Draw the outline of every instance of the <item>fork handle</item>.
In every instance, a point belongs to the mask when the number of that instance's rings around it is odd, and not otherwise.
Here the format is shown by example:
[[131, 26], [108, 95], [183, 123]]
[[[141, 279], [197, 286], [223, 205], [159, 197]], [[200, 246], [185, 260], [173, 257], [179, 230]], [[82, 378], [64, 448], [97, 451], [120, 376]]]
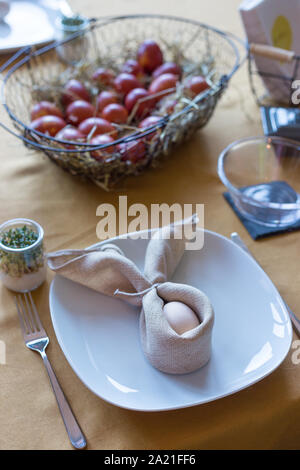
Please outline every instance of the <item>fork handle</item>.
[[68, 434], [70, 440], [74, 448], [78, 449], [82, 449], [86, 447], [86, 440], [67, 400], [60, 385], [44, 350], [43, 352], [42, 350], [41, 355], [49, 377], [53, 391], [55, 395], [60, 412]]

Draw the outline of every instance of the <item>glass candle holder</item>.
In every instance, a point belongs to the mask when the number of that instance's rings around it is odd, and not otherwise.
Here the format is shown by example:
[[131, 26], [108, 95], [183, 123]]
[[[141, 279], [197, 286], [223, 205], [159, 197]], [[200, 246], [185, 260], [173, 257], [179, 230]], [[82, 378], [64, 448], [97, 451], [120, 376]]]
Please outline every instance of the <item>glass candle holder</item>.
[[[7, 288], [16, 292], [29, 292], [39, 287], [44, 281], [46, 277], [46, 272], [47, 268], [44, 253], [44, 232], [42, 227], [36, 222], [29, 219], [17, 218], [8, 221], [0, 225], [0, 278], [2, 282]], [[18, 230], [20, 241], [22, 241], [22, 233], [32, 233], [32, 243], [27, 246], [19, 247], [15, 247], [16, 243], [8, 244], [9, 237]]]
[[[63, 41], [56, 48], [59, 57], [65, 62], [73, 65], [85, 60], [88, 49], [89, 41], [84, 31], [88, 28], [90, 23], [89, 19], [78, 15], [79, 16], [70, 17], [62, 16], [57, 18], [56, 23], [56, 39], [59, 41]], [[79, 33], [78, 37], [66, 42], [63, 42], [64, 41], [76, 33]]]

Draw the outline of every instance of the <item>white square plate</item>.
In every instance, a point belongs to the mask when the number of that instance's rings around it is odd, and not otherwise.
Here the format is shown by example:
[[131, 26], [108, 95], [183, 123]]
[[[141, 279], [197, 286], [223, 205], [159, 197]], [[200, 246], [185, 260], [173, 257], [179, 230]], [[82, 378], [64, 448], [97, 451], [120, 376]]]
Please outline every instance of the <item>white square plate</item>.
[[[192, 285], [201, 289], [210, 297], [215, 311], [215, 323], [213, 333], [212, 356], [209, 364], [194, 373], [175, 376], [162, 373], [152, 367], [144, 356], [140, 346], [138, 322], [139, 310], [115, 298], [110, 298], [56, 275], [52, 283], [50, 293], [50, 307], [53, 324], [60, 346], [73, 369], [86, 386], [101, 398], [120, 407], [143, 411], [158, 411], [182, 408], [209, 402], [234, 393], [255, 383], [274, 371], [282, 362], [289, 350], [292, 337], [292, 328], [288, 314], [276, 289], [268, 277], [252, 258], [228, 239], [213, 232], [205, 231], [204, 246], [201, 251], [186, 251], [172, 280]], [[121, 237], [112, 240], [142, 269], [148, 240]]]

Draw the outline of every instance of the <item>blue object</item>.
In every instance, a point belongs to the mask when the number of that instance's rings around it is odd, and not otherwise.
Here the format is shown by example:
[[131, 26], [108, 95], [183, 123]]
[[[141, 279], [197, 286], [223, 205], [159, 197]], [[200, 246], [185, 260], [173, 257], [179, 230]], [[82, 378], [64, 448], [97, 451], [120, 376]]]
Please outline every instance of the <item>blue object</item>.
[[225, 199], [231, 207], [242, 223], [247, 230], [251, 237], [255, 240], [273, 235], [280, 234], [293, 231], [300, 230], [300, 220], [295, 224], [288, 225], [283, 228], [270, 227], [262, 225], [246, 218], [238, 209], [235, 205], [233, 200], [229, 192], [224, 192], [223, 195]]

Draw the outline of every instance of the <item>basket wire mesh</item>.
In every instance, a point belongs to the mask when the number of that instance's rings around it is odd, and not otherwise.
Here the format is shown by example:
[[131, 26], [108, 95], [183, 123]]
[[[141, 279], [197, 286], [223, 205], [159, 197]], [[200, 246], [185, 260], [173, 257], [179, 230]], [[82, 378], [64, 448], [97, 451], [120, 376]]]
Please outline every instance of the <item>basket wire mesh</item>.
[[[238, 48], [232, 37], [218, 30], [198, 22], [174, 17], [155, 15], [134, 15], [102, 19], [91, 19], [87, 30], [75, 34], [62, 41], [57, 41], [38, 50], [31, 48], [25, 50], [22, 59], [20, 51], [17, 55], [18, 61], [14, 63], [5, 76], [2, 91], [2, 100], [16, 130], [15, 135], [23, 140], [26, 145], [42, 150], [54, 162], [72, 174], [89, 179], [105, 189], [114, 189], [124, 176], [138, 174], [149, 166], [157, 166], [162, 158], [171, 151], [174, 146], [190, 138], [193, 133], [208, 122], [220, 97], [226, 88], [229, 81], [240, 65], [240, 56]], [[158, 42], [163, 51], [165, 61], [173, 61], [181, 64], [188, 63], [191, 67], [191, 74], [201, 74], [209, 77], [211, 87], [192, 100], [182, 99], [172, 114], [161, 115], [161, 122], [144, 130], [133, 128], [129, 134], [121, 134], [114, 144], [115, 151], [103, 162], [94, 159], [91, 155], [91, 150], [104, 149], [110, 144], [93, 146], [88, 143], [72, 143], [57, 139], [30, 129], [30, 110], [33, 104], [44, 99], [58, 102], [61, 89], [69, 78], [83, 78], [88, 81], [92, 71], [99, 66], [112, 68], [117, 72], [127, 59], [134, 58], [139, 44], [149, 37]], [[117, 144], [133, 142], [142, 138], [146, 149], [144, 158], [135, 163], [121, 160]], [[63, 47], [68, 47], [76, 66], [58, 59]], [[16, 55], [10, 62], [14, 62]]]
[[287, 106], [291, 107], [300, 105], [293, 99], [296, 83], [300, 78], [300, 56], [296, 55], [293, 51], [288, 51], [270, 46], [258, 45], [251, 45], [248, 50], [248, 69], [251, 89], [256, 101], [259, 106]]

